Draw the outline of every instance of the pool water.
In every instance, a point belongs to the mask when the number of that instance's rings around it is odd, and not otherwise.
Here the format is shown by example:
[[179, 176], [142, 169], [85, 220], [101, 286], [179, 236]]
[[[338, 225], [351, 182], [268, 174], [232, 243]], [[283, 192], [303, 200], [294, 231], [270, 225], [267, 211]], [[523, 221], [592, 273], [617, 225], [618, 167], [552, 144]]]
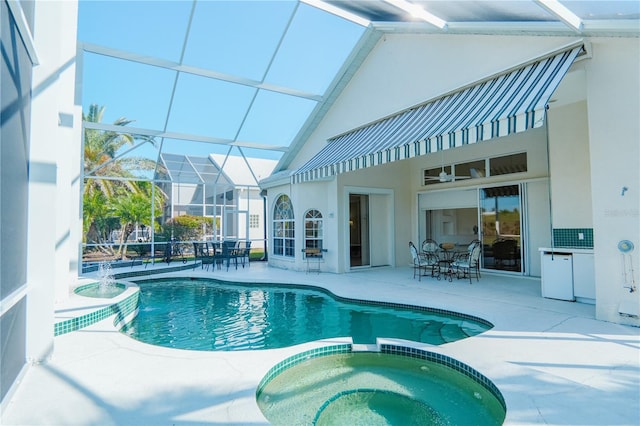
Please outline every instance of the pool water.
[[317, 340], [339, 337], [352, 337], [354, 343], [376, 343], [376, 337], [398, 338], [437, 345], [473, 336], [492, 328], [490, 324], [479, 319], [443, 312], [432, 312], [424, 308], [375, 304], [360, 304], [333, 297], [327, 292], [312, 288], [258, 284], [249, 285], [202, 279], [163, 279], [137, 282], [140, 288], [139, 313], [122, 331], [133, 338], [151, 344], [174, 348], [196, 350], [247, 350], [280, 348]]
[[121, 294], [126, 290], [126, 286], [118, 283], [114, 283], [106, 285], [102, 285], [99, 283], [94, 283], [78, 287], [75, 291], [76, 294], [87, 297], [98, 298], [113, 298]]
[[324, 403], [316, 413], [313, 421], [314, 425], [323, 426], [347, 424], [352, 425], [391, 425], [395, 424], [402, 425], [409, 423], [419, 425], [429, 425], [442, 424], [440, 415], [430, 406], [405, 395], [390, 391], [369, 388], [365, 389], [360, 388], [352, 390], [339, 392]]
[[385, 353], [363, 352], [354, 352], [343, 354], [334, 354], [308, 359], [284, 370], [260, 387], [257, 392], [258, 405], [269, 422], [275, 425], [469, 425], [499, 425], [503, 423], [506, 413], [502, 403], [487, 388], [468, 376], [445, 365], [419, 358]]

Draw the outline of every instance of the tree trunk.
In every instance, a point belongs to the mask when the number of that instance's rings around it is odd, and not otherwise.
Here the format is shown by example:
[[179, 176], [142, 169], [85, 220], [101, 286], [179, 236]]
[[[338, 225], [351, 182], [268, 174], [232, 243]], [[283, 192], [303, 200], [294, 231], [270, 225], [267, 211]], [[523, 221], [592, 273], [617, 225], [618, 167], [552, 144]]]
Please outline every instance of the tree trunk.
[[126, 260], [127, 245], [128, 237], [131, 235], [135, 228], [133, 223], [128, 222], [123, 229], [121, 235], [121, 239], [118, 254], [122, 260]]

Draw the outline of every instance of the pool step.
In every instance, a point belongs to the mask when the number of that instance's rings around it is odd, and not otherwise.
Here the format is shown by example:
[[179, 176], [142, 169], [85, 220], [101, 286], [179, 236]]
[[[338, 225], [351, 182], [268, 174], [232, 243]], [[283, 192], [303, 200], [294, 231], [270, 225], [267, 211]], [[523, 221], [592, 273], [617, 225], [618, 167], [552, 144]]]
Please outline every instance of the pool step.
[[381, 348], [378, 344], [352, 344], [352, 351], [355, 352], [380, 352]]
[[467, 333], [461, 328], [459, 324], [444, 324], [440, 329], [440, 335], [445, 343], [457, 341], [465, 338], [469, 337]]

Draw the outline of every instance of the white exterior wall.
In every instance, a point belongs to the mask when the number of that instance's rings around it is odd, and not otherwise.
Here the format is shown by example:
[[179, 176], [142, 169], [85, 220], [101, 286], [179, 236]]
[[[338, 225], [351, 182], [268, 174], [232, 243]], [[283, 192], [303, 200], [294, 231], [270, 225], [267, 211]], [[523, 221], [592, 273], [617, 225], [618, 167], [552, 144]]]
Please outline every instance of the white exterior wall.
[[[29, 183], [27, 273], [28, 296], [27, 301], [27, 359], [32, 362], [39, 362], [47, 358], [53, 348], [54, 301], [67, 298], [70, 284], [69, 269], [77, 242], [70, 239], [73, 216], [71, 205], [77, 198], [71, 194], [72, 182], [78, 175], [80, 169], [74, 170], [80, 162], [73, 163], [72, 158], [77, 160], [80, 141], [72, 126], [79, 126], [78, 109], [74, 104], [75, 59], [77, 2], [39, 2], [35, 5], [34, 26], [34, 40], [40, 64], [33, 69], [33, 95], [31, 107], [31, 133], [29, 158], [30, 178]], [[71, 124], [59, 114], [75, 116]]]
[[589, 139], [587, 117], [587, 103], [583, 101], [556, 108], [551, 104], [548, 123], [549, 129], [549, 148], [552, 203], [552, 222], [554, 228], [593, 228], [589, 151]]
[[[638, 323], [637, 319], [619, 316], [618, 311], [620, 303], [630, 304], [640, 314], [639, 291], [632, 293], [622, 289], [620, 259], [616, 246], [620, 239], [630, 239], [639, 248], [639, 132], [640, 56], [639, 39], [611, 38], [591, 39], [593, 57], [576, 63], [556, 93], [565, 101], [550, 104], [550, 122], [549, 135], [551, 156], [551, 178], [553, 186], [553, 226], [566, 228], [593, 227], [596, 265], [597, 317], [609, 321]], [[324, 146], [329, 138], [428, 100], [433, 97], [553, 51], [574, 42], [574, 38], [554, 37], [399, 35], [385, 35], [365, 61], [288, 169], [296, 170]], [[384, 166], [341, 175], [335, 181], [335, 196], [340, 204], [344, 185], [394, 188], [396, 201], [395, 220], [409, 226], [396, 225], [395, 236], [396, 264], [402, 265], [407, 257], [405, 242], [417, 235], [417, 199], [419, 172], [430, 163], [438, 164], [440, 156], [420, 159], [403, 160], [400, 174], [390, 174]], [[475, 150], [522, 151], [520, 143], [532, 135], [527, 132], [510, 140], [506, 138], [453, 150], [446, 162], [456, 161], [453, 156], [476, 155]], [[528, 151], [530, 169], [525, 178], [547, 178], [546, 134], [542, 133], [541, 142]], [[292, 185], [292, 200], [298, 212], [307, 207], [301, 198], [296, 198], [297, 192], [311, 193], [311, 184]], [[343, 228], [344, 217], [337, 217], [336, 233], [330, 237], [341, 241], [348, 237]], [[547, 209], [538, 217], [548, 217], [548, 206], [530, 205], [530, 214], [536, 215], [537, 209]], [[316, 184], [324, 188], [316, 197], [332, 196], [326, 189], [331, 183]], [[346, 269], [338, 258], [336, 268], [340, 272]], [[636, 248], [632, 264], [640, 265]], [[575, 97], [570, 92], [576, 88], [583, 90]], [[630, 189], [621, 197], [622, 187]], [[274, 194], [269, 188], [270, 204]], [[536, 200], [542, 200], [538, 190]], [[531, 261], [534, 268], [540, 263]]]
[[[623, 287], [621, 256], [617, 249], [618, 241], [625, 239], [631, 240], [636, 248], [632, 254], [632, 261], [635, 266], [635, 283], [640, 282], [640, 195], [640, 71], [640, 39], [597, 39], [592, 41], [593, 57], [586, 66], [592, 197], [593, 203], [592, 210], [594, 226], [596, 293], [596, 317], [602, 320], [640, 325], [640, 319], [621, 316], [618, 312], [621, 304], [640, 315], [640, 291], [631, 292]], [[622, 196], [623, 187], [629, 188]]]
[[[572, 38], [556, 37], [451, 36], [417, 35], [386, 35], [371, 53], [291, 165], [290, 170], [299, 167], [326, 144], [327, 139], [442, 94], [555, 50], [574, 41]], [[395, 239], [394, 244], [395, 264], [401, 265], [409, 263], [409, 253], [405, 243], [418, 236], [416, 192], [423, 190], [420, 174], [423, 168], [436, 167], [441, 163], [441, 156], [437, 154], [342, 175], [338, 178], [336, 189], [340, 201], [344, 186], [394, 189], [395, 202]], [[527, 146], [531, 166], [527, 177], [547, 177], [547, 160], [544, 128], [532, 132], [456, 149], [446, 153], [446, 162], [459, 161], [467, 156], [474, 157], [485, 151], [509, 153], [520, 152]], [[343, 217], [338, 217], [335, 238], [341, 241], [348, 238]], [[348, 270], [342, 247], [336, 268], [340, 273]], [[493, 182], [506, 181], [512, 177], [496, 178]], [[463, 47], [466, 55], [457, 54]], [[271, 201], [273, 191], [269, 189], [269, 197]], [[300, 200], [292, 199], [296, 207]], [[294, 186], [305, 188], [308, 184]]]
[[[372, 245], [371, 261], [373, 266], [380, 266], [386, 264], [393, 266], [398, 265], [407, 265], [409, 261], [408, 241], [412, 238], [415, 221], [416, 201], [409, 183], [412, 179], [411, 168], [409, 164], [412, 160], [407, 160], [379, 166], [352, 173], [346, 173], [339, 176], [337, 190], [339, 200], [347, 200], [348, 192], [365, 193], [374, 195], [391, 192], [387, 201], [393, 203], [391, 215], [392, 236], [391, 247], [376, 244]], [[342, 216], [338, 218], [339, 232], [336, 238], [342, 245], [340, 272], [349, 271], [349, 225], [348, 204], [342, 206]], [[371, 233], [372, 243], [375, 238], [374, 234], [386, 234], [387, 229], [380, 229], [384, 222], [372, 223]], [[370, 200], [370, 207], [375, 209], [375, 204]], [[376, 256], [379, 256], [381, 263], [376, 263]], [[394, 256], [387, 262], [383, 261], [389, 256]], [[380, 251], [381, 255], [375, 255], [373, 251]], [[378, 208], [389, 207], [382, 203]], [[371, 212], [372, 217], [377, 212]]]
[[63, 118], [58, 126], [58, 150], [56, 159], [58, 163], [56, 222], [56, 279], [55, 302], [65, 301], [69, 296], [69, 285], [76, 280], [81, 270], [81, 247], [82, 233], [81, 188], [80, 178], [82, 165], [82, 113], [81, 94], [76, 89], [77, 30], [77, 2], [60, 2], [60, 13], [57, 30], [61, 32], [59, 46], [59, 63], [61, 68], [57, 83], [58, 89], [58, 103], [57, 110]]
[[[338, 272], [337, 263], [339, 246], [336, 238], [337, 230], [337, 220], [339, 213], [338, 197], [335, 192], [335, 181], [328, 182], [316, 182], [305, 185], [292, 185], [286, 184], [270, 187], [268, 191], [268, 208], [267, 215], [272, 221], [275, 202], [283, 193], [291, 198], [294, 208], [295, 232], [295, 257], [277, 256], [273, 254], [273, 234], [268, 234], [269, 242], [269, 264], [279, 268], [302, 271], [306, 269], [306, 265], [302, 251], [304, 247], [304, 215], [310, 209], [315, 209], [321, 212], [323, 219], [323, 248], [327, 249], [321, 266], [322, 272]], [[272, 232], [273, 226], [268, 223], [268, 229]]]

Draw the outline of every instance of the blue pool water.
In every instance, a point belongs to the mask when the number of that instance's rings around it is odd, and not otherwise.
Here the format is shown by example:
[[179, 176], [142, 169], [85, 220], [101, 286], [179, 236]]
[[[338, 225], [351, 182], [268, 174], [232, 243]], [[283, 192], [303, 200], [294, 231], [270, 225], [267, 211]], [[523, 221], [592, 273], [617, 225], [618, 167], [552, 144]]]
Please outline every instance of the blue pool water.
[[354, 343], [375, 343], [376, 337], [398, 338], [437, 345], [462, 339], [479, 334], [491, 328], [491, 324], [480, 319], [447, 312], [434, 312], [423, 308], [384, 304], [360, 303], [334, 297], [326, 292], [314, 288], [256, 284], [250, 285], [202, 279], [163, 279], [138, 282], [140, 289], [139, 312], [135, 319], [123, 328], [123, 332], [136, 339], [151, 344], [174, 348], [197, 350], [247, 350], [281, 348], [316, 340], [351, 336]]
[[113, 298], [121, 294], [126, 290], [126, 286], [122, 284], [117, 283], [113, 283], [108, 285], [100, 285], [100, 283], [94, 283], [78, 287], [75, 291], [75, 293], [82, 296], [96, 298]]

